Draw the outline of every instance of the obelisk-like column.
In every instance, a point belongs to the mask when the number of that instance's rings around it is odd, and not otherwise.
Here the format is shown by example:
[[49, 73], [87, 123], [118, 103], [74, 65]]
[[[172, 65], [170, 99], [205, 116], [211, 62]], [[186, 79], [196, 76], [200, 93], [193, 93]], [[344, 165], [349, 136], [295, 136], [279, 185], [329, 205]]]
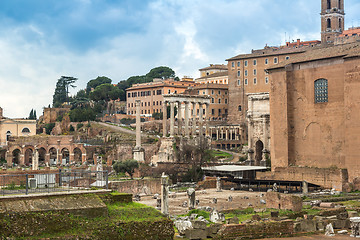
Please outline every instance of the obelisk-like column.
[[192, 127], [192, 136], [194, 137], [196, 134], [196, 102], [192, 102], [193, 108], [193, 112]]
[[184, 113], [185, 117], [185, 136], [188, 137], [189, 137], [189, 102], [185, 102], [185, 115]]
[[140, 108], [141, 100], [135, 100], [136, 112], [136, 144], [135, 148], [140, 149], [141, 147], [141, 125]]
[[163, 137], [166, 137], [167, 135], [167, 103], [165, 100], [163, 103], [163, 110], [162, 108], [163, 114]]
[[203, 105], [201, 102], [199, 105], [199, 130], [200, 128], [199, 133], [200, 137], [203, 137]]
[[205, 115], [205, 117], [206, 130], [205, 135], [208, 136], [209, 136], [209, 115], [210, 117], [209, 110], [209, 104], [207, 103], [204, 105], [206, 106]]
[[181, 136], [182, 136], [182, 112], [181, 101], [178, 101], [177, 103], [178, 107], [177, 116], [178, 116], [177, 121], [178, 119], [178, 135]]
[[174, 102], [170, 102], [170, 137], [173, 137], [174, 135]]

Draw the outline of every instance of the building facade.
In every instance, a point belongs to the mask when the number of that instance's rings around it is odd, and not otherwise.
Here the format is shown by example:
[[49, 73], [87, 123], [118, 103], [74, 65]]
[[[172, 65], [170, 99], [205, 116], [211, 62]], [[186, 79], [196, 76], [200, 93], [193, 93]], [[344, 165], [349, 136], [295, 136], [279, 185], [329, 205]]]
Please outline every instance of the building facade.
[[32, 136], [36, 135], [36, 120], [20, 119], [11, 119], [3, 117], [3, 111], [1, 107], [0, 109], [0, 146], [4, 146], [8, 144], [12, 137], [21, 137]]
[[142, 117], [143, 116], [151, 117], [153, 113], [158, 113], [162, 112], [163, 96], [165, 94], [178, 94], [182, 93], [191, 86], [195, 86], [197, 84], [193, 81], [175, 81], [171, 79], [164, 80], [160, 79], [154, 79], [154, 81], [149, 83], [135, 84], [131, 87], [126, 90], [127, 101], [126, 102], [128, 115], [136, 115], [136, 110], [135, 101], [140, 99], [141, 103], [140, 109]]
[[[355, 43], [314, 50], [298, 56], [288, 63], [280, 64], [269, 69], [271, 81], [270, 104], [270, 113], [272, 118], [270, 124], [271, 143], [272, 149], [271, 154], [273, 177], [280, 179], [284, 175], [295, 180], [303, 180], [338, 189], [343, 190], [347, 183], [360, 178], [360, 167], [359, 162], [360, 154], [357, 150], [360, 143], [360, 127], [358, 123], [360, 116], [360, 103], [359, 99], [360, 85], [360, 43]], [[293, 172], [292, 176], [288, 176], [288, 172]], [[326, 177], [320, 174], [322, 171]]]
[[227, 65], [221, 64], [210, 64], [210, 66], [208, 67], [203, 68], [199, 69], [200, 73], [200, 78], [204, 77], [217, 73], [222, 72], [226, 72], [228, 70]]

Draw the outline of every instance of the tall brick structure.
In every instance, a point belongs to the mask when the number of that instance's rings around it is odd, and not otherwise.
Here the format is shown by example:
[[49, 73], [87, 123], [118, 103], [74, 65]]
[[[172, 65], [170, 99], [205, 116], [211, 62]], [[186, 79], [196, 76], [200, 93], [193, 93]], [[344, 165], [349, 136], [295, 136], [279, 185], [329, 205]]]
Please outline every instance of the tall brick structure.
[[[360, 177], [360, 166], [358, 161], [360, 157], [358, 149], [360, 142], [360, 127], [359, 123], [360, 111], [359, 91], [360, 87], [360, 43], [353, 43], [311, 50], [294, 58], [290, 62], [286, 62], [270, 68], [269, 73], [271, 81], [270, 102], [270, 111], [271, 119], [270, 123], [271, 143], [271, 160], [274, 178], [279, 178], [283, 174], [293, 170], [292, 180], [296, 180], [320, 183], [317, 175], [295, 174], [307, 168], [307, 172], [324, 170], [328, 172], [322, 179], [324, 185], [333, 170], [347, 170], [348, 174], [348, 180], [345, 172], [336, 179], [332, 179], [333, 185], [327, 187], [333, 187], [341, 190], [349, 179], [350, 183]], [[282, 169], [280, 173], [277, 169]]]
[[322, 43], [326, 43], [331, 44], [334, 42], [335, 38], [339, 36], [343, 32], [344, 28], [345, 15], [344, 6], [344, 0], [321, 0], [321, 39]]

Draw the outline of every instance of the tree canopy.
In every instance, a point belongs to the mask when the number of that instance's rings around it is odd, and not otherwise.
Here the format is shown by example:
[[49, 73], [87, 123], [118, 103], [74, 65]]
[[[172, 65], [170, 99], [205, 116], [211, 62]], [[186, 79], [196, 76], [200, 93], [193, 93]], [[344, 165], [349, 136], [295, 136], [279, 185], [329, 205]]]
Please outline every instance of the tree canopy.
[[74, 84], [77, 80], [77, 78], [65, 76], [61, 76], [61, 77], [62, 78], [58, 79], [53, 97], [53, 107], [60, 107], [61, 105], [62, 104], [69, 101], [68, 95], [69, 93], [69, 87], [75, 88], [76, 87]]
[[159, 78], [164, 79], [171, 78], [175, 78], [175, 72], [170, 68], [165, 66], [162, 66], [158, 67], [151, 69], [149, 73], [147, 74], [146, 75], [147, 78], [152, 78], [150, 79]]
[[94, 91], [91, 92], [89, 96], [91, 100], [96, 101], [107, 101], [119, 99], [122, 96], [120, 95], [125, 95], [124, 91], [123, 90], [116, 87], [111, 84], [105, 83], [107, 84], [103, 84], [96, 87]]
[[36, 110], [32, 109], [31, 109], [28, 119], [32, 120], [36, 120], [37, 118], [36, 114]]
[[90, 93], [92, 89], [94, 89], [98, 86], [104, 84], [111, 84], [112, 82], [113, 81], [109, 78], [104, 76], [99, 76], [95, 79], [90, 80], [87, 84], [86, 91], [88, 93]]
[[129, 160], [123, 161], [118, 161], [113, 164], [113, 168], [116, 172], [117, 173], [124, 172], [122, 173], [127, 173], [130, 175], [131, 179], [133, 179], [133, 175], [135, 171], [135, 169], [139, 168], [139, 164], [136, 160], [130, 159]]

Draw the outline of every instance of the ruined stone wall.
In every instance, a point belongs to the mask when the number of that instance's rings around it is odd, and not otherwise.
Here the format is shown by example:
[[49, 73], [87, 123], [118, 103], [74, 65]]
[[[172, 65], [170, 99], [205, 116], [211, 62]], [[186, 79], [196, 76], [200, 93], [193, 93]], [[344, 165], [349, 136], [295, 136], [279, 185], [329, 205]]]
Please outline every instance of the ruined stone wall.
[[302, 198], [299, 196], [297, 196], [289, 194], [283, 194], [276, 192], [269, 192], [267, 193], [266, 194], [266, 207], [268, 208], [286, 210], [290, 210], [294, 212], [298, 212], [302, 210]]
[[264, 180], [284, 180], [301, 181], [305, 181], [322, 186], [322, 187], [331, 189], [334, 188], [338, 190], [342, 190], [345, 184], [348, 180], [348, 175], [346, 169], [332, 168], [321, 168], [299, 167], [278, 167], [273, 169], [273, 171], [269, 172], [257, 172], [257, 179]]
[[141, 180], [122, 181], [120, 182], [110, 182], [109, 187], [110, 188], [119, 192], [130, 193], [134, 195], [138, 194], [142, 194], [151, 195], [158, 193], [159, 195], [161, 192], [161, 183], [160, 179], [143, 179]]

